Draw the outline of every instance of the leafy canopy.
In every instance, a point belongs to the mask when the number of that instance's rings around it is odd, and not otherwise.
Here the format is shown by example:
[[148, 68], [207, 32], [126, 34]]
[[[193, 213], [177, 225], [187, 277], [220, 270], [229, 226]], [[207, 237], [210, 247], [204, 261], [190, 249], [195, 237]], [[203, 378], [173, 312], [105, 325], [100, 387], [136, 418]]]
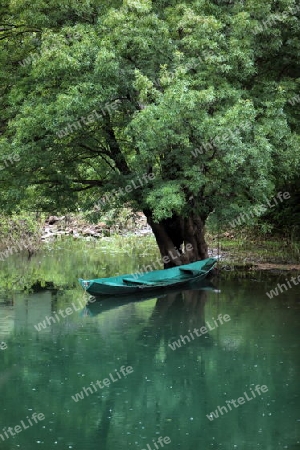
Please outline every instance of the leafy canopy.
[[261, 201], [275, 191], [277, 185], [290, 179], [299, 168], [299, 103], [291, 104], [299, 89], [299, 11], [294, 0], [273, 2], [269, 0], [247, 0], [243, 2], [208, 1], [202, 0], [183, 2], [140, 0], [108, 1], [98, 0], [76, 1], [6, 0], [1, 10], [1, 106], [4, 112], [1, 121], [0, 153], [2, 160], [16, 153], [20, 160], [16, 163], [7, 165], [0, 175], [1, 206], [8, 211], [26, 207], [43, 210], [89, 208], [105, 194], [114, 189], [123, 188], [144, 174], [155, 173], [155, 178], [141, 188], [113, 198], [111, 202], [117, 206], [126, 203], [137, 209], [151, 210], [156, 220], [197, 212], [204, 219], [213, 211], [227, 215]]

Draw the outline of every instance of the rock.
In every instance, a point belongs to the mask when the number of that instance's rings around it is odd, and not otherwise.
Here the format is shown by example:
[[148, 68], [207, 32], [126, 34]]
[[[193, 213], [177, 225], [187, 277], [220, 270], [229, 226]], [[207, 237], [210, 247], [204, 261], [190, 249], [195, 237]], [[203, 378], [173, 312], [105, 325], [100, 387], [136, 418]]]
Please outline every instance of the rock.
[[54, 240], [53, 239], [55, 236], [51, 234], [44, 234], [46, 235], [42, 235], [41, 238], [42, 241], [50, 240]]
[[95, 231], [90, 229], [85, 229], [82, 231], [82, 235], [85, 236], [93, 236], [95, 233]]
[[61, 221], [65, 219], [65, 216], [58, 217], [56, 216], [51, 216], [45, 221], [50, 225], [52, 225], [56, 223], [57, 222]]

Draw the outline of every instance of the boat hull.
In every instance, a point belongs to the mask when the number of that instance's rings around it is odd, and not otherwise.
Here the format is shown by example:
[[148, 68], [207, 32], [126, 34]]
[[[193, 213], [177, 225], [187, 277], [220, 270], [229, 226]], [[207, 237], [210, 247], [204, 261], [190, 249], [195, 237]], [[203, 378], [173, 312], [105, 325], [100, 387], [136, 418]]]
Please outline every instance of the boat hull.
[[126, 274], [121, 276], [88, 280], [78, 279], [85, 291], [94, 296], [121, 295], [127, 295], [144, 292], [152, 292], [173, 287], [178, 287], [186, 285], [192, 282], [204, 279], [218, 261], [214, 258], [209, 258], [205, 260], [164, 270], [153, 271], [145, 274]]

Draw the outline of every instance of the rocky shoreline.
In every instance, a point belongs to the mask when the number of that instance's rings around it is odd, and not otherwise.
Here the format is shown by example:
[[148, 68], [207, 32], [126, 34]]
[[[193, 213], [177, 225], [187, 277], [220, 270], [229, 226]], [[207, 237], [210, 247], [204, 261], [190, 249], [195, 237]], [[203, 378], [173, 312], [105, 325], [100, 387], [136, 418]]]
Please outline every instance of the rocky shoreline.
[[[110, 225], [109, 223], [99, 222], [96, 224], [91, 224], [77, 217], [59, 216], [51, 216], [46, 220], [42, 230], [41, 239], [42, 242], [51, 242], [59, 238], [67, 236], [77, 239], [95, 239], [108, 238], [115, 235], [128, 236], [137, 236], [152, 235], [151, 227], [147, 224], [146, 217], [141, 213], [136, 213], [128, 222]], [[249, 272], [264, 271], [274, 272], [295, 271], [300, 271], [300, 265], [296, 264], [286, 264], [260, 261], [260, 258], [250, 258], [245, 262], [238, 261], [238, 258], [230, 252], [219, 250], [211, 246], [209, 250], [209, 257], [215, 257], [219, 259], [222, 270], [229, 271], [241, 270]]]
[[96, 239], [111, 236], [117, 234], [125, 236], [130, 235], [135, 235], [139, 236], [148, 234], [152, 234], [151, 227], [147, 224], [146, 217], [141, 213], [136, 213], [127, 223], [110, 225], [109, 223], [99, 222], [96, 224], [91, 224], [79, 218], [64, 216], [52, 216], [48, 217], [42, 229], [41, 239], [43, 242], [48, 241], [52, 241], [57, 238], [64, 236], [70, 236], [76, 239], [90, 238], [94, 238]]

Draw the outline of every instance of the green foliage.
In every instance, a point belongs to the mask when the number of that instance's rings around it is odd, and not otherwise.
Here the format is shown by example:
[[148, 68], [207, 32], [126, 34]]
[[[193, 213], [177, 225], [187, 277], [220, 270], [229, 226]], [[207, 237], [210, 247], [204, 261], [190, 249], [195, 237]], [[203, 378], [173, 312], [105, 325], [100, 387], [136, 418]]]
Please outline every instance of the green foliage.
[[29, 238], [32, 243], [30, 246], [30, 249], [37, 248], [40, 246], [41, 228], [42, 224], [45, 219], [44, 215], [38, 215], [34, 213], [28, 213], [22, 212], [17, 214], [13, 214], [10, 216], [2, 216], [0, 224], [0, 249], [4, 249], [17, 243], [23, 244], [21, 242], [27, 243]]
[[271, 227], [274, 234], [278, 234], [284, 232], [285, 235], [289, 237], [292, 241], [296, 239], [299, 240], [300, 236], [300, 179], [297, 177], [295, 177], [294, 181], [289, 184], [284, 186], [285, 187], [281, 189], [292, 193], [291, 199], [286, 202], [278, 204], [275, 208], [267, 211], [263, 218], [263, 222], [266, 226]]
[[[114, 199], [113, 207], [131, 206], [134, 210], [149, 209], [157, 221], [175, 214], [185, 216], [195, 211], [205, 220], [213, 211], [222, 222], [261, 202], [264, 196], [270, 197], [278, 187], [291, 181], [300, 168], [299, 141], [299, 103], [292, 104], [299, 88], [299, 11], [294, 0], [278, 2], [250, 0], [246, 2], [192, 1], [183, 3], [145, 0], [68, 2], [9, 1], [3, 14], [4, 26], [1, 32], [1, 107], [5, 111], [1, 120], [0, 155], [2, 159], [16, 152], [20, 160], [0, 172], [1, 207], [9, 212], [28, 207], [45, 211], [89, 209], [104, 195], [127, 184], [131, 180], [146, 173], [155, 173], [155, 178], [150, 183]], [[202, 150], [195, 157], [192, 152], [197, 148]]]

